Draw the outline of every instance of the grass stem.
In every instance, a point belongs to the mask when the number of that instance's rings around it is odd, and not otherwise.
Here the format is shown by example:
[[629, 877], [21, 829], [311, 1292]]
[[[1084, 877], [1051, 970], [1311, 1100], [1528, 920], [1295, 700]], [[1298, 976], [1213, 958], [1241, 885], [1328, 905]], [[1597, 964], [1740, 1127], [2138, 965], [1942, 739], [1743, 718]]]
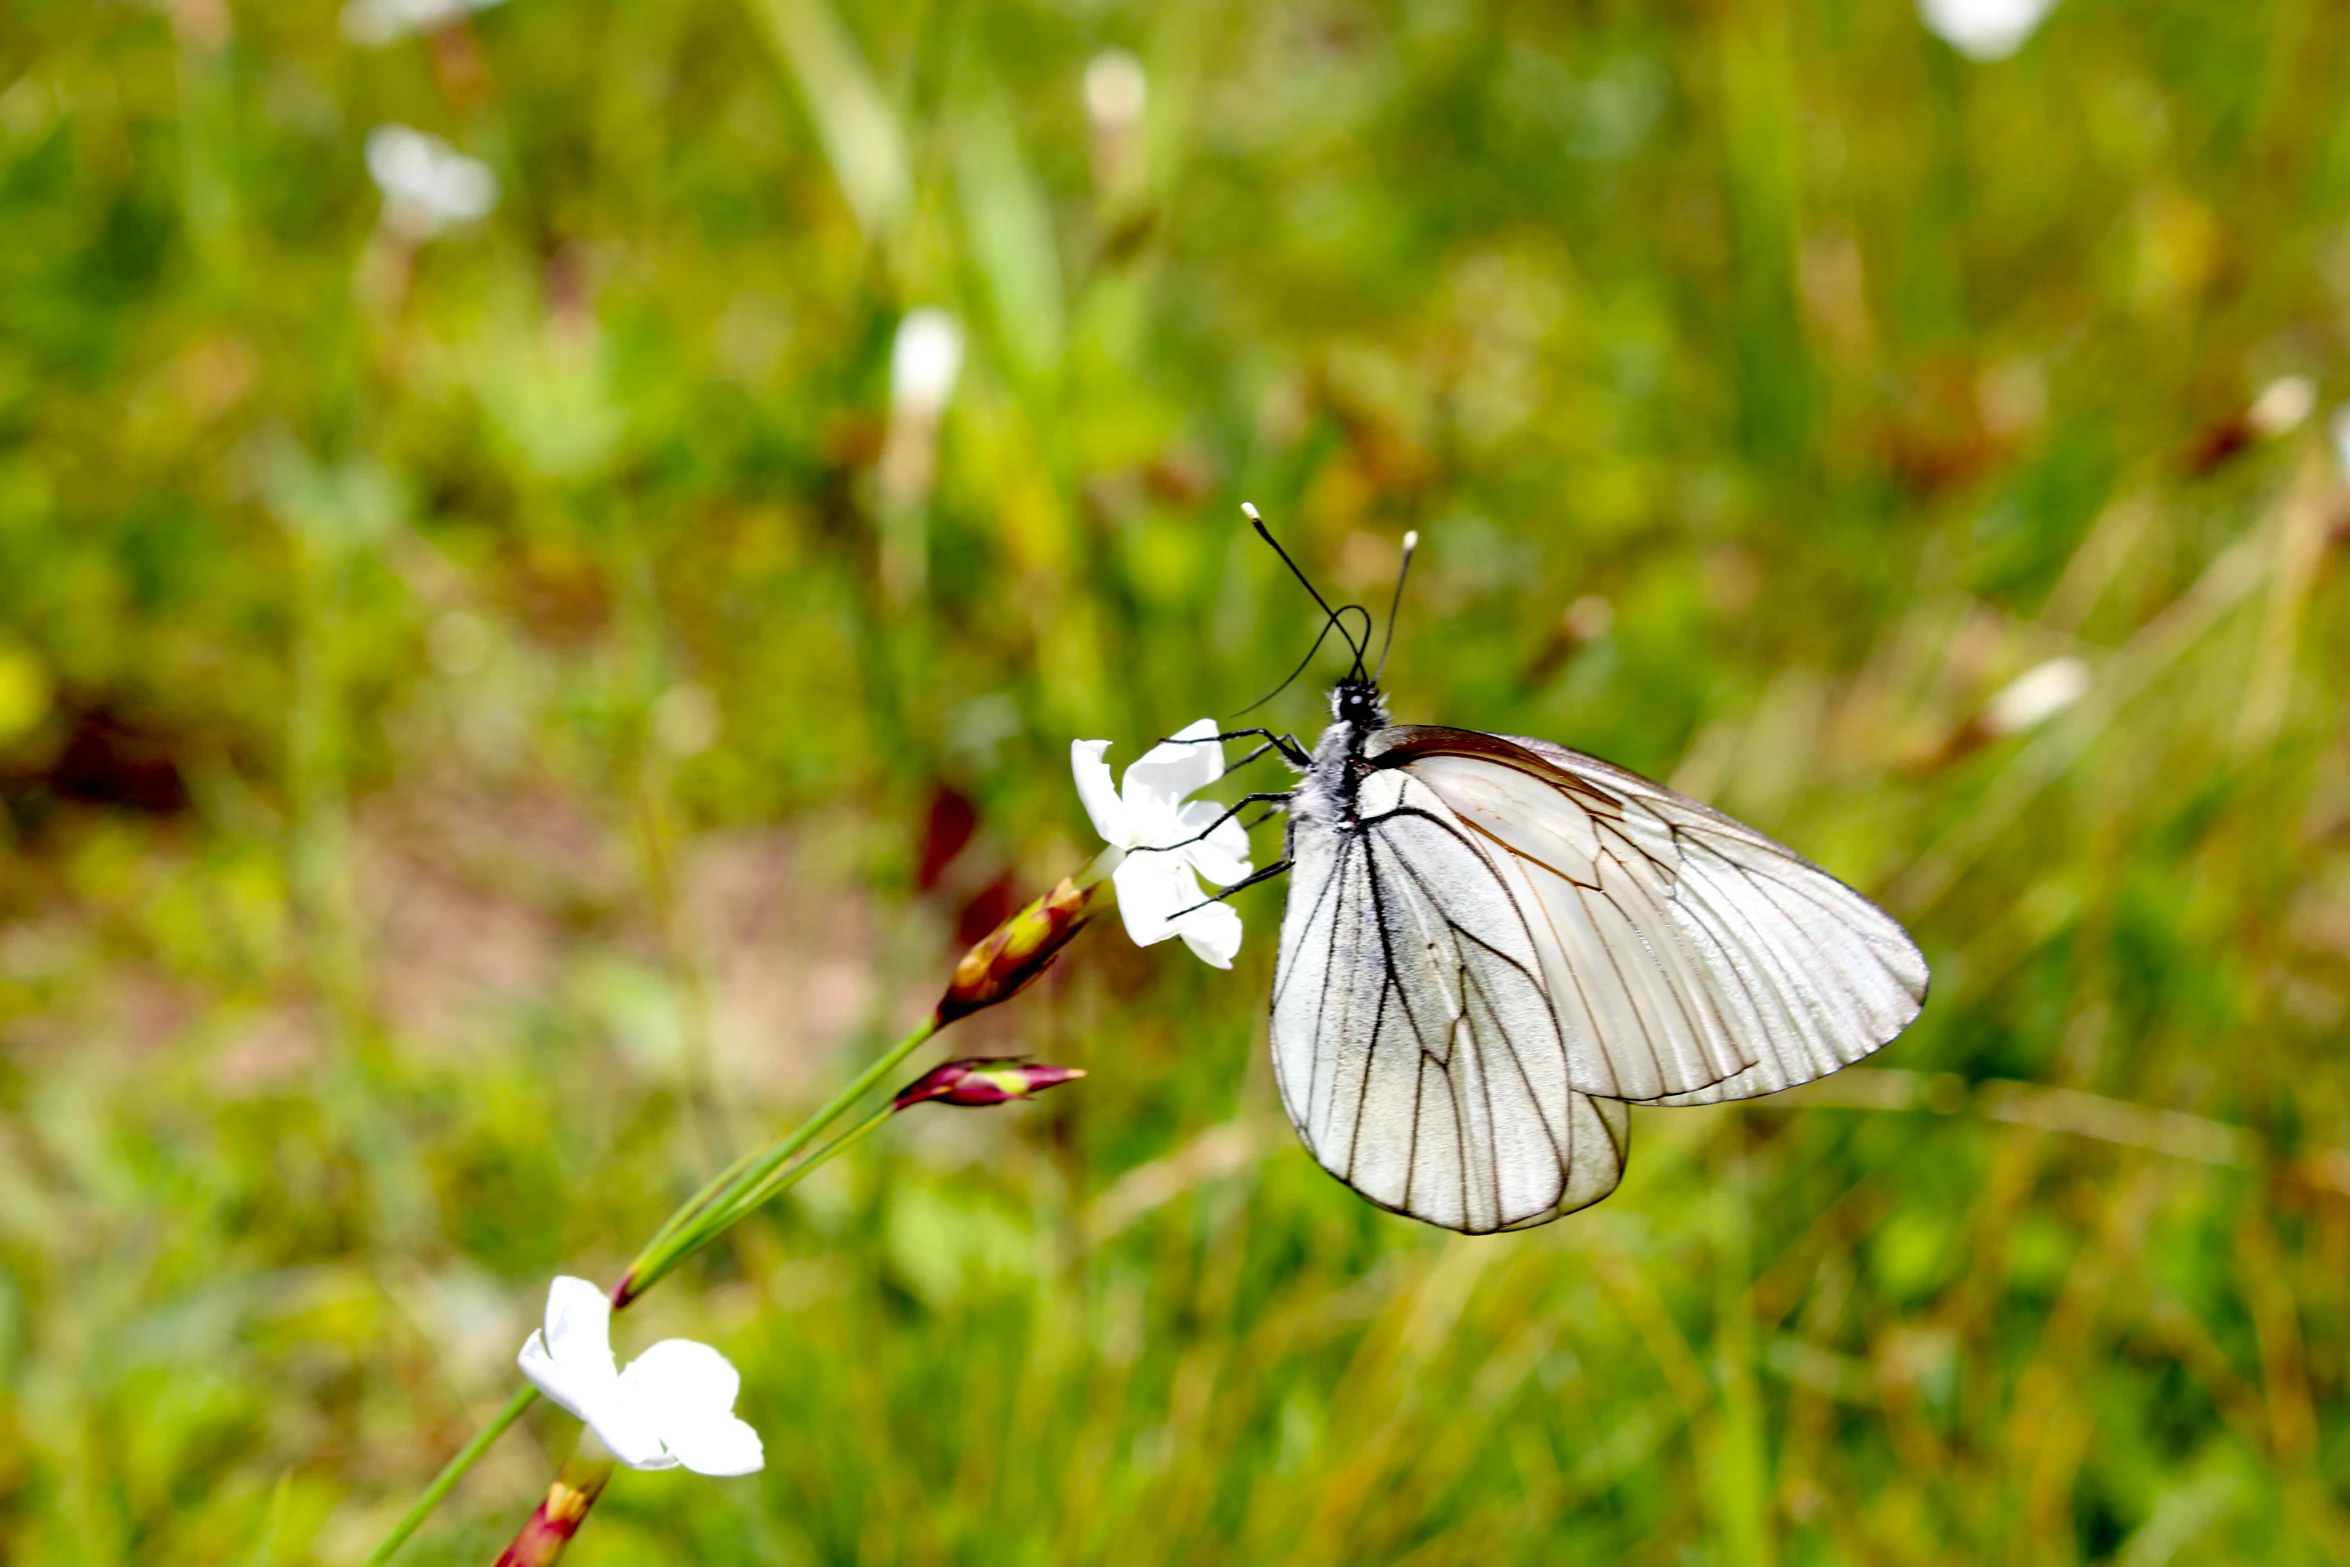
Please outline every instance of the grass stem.
[[410, 1509], [365, 1562], [364, 1567], [380, 1567], [387, 1564], [491, 1445], [539, 1398], [534, 1386], [524, 1385], [475, 1437], [451, 1459]]

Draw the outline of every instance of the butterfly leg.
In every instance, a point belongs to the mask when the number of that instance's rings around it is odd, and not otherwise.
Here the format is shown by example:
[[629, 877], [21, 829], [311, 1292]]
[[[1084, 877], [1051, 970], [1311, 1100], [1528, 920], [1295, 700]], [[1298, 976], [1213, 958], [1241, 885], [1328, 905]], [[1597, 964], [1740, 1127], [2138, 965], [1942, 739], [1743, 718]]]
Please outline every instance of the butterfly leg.
[[1138, 846], [1129, 853], [1165, 852], [1190, 846], [1202, 842], [1219, 827], [1236, 817], [1249, 805], [1261, 803], [1273, 803], [1276, 810], [1286, 805], [1292, 796], [1288, 791], [1251, 793], [1232, 803], [1218, 818], [1192, 838], [1162, 845]]
[[1289, 763], [1302, 768], [1311, 764], [1311, 754], [1294, 735], [1278, 734], [1266, 728], [1248, 728], [1214, 735], [1194, 737], [1189, 740], [1164, 740], [1158, 743], [1206, 743], [1258, 738], [1265, 742], [1233, 767], [1244, 766], [1262, 756], [1268, 750], [1277, 750]]
[[1285, 858], [1219, 890], [1200, 903], [1179, 911], [1168, 917], [1174, 919], [1221, 901], [1244, 889], [1269, 880], [1290, 870], [1293, 862]]

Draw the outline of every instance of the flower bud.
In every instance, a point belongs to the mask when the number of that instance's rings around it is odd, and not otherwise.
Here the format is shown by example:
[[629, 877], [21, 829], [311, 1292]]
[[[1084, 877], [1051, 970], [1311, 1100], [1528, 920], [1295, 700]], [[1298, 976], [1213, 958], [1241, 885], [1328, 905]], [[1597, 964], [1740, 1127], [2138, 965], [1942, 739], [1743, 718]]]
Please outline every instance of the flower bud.
[[607, 1483], [614, 1465], [609, 1457], [586, 1458], [574, 1455], [550, 1487], [543, 1501], [497, 1560], [493, 1567], [550, 1567], [562, 1555]]
[[1082, 1070], [1019, 1059], [974, 1058], [949, 1062], [930, 1071], [896, 1095], [892, 1107], [899, 1110], [920, 1102], [935, 1101], [966, 1107], [992, 1106], [1027, 1097], [1086, 1075]]
[[1083, 887], [1066, 877], [1057, 886], [1003, 922], [992, 933], [970, 949], [955, 968], [950, 985], [936, 1008], [937, 1025], [942, 1026], [1013, 997], [1037, 978], [1086, 923], [1086, 909], [1099, 883]]

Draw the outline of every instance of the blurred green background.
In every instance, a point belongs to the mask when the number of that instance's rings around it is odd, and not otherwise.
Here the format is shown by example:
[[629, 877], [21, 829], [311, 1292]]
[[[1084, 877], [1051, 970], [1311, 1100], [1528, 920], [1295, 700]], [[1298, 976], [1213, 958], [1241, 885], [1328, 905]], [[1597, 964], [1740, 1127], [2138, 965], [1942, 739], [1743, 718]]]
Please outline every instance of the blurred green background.
[[[558, 1269], [605, 1277], [725, 1155], [785, 1125], [926, 1007], [959, 943], [1090, 854], [1067, 742], [1112, 736], [1112, 759], [1269, 688], [1311, 638], [1309, 606], [1236, 516], [1253, 499], [1334, 592], [1380, 600], [1407, 526], [1425, 541], [1390, 675], [1398, 717], [1555, 736], [1717, 800], [1887, 901], [1936, 968], [1924, 1019], [1874, 1063], [1780, 1103], [1636, 1114], [1630, 1177], [1603, 1207], [1528, 1234], [1468, 1241], [1379, 1214], [1318, 1173], [1278, 1120], [1261, 1033], [1280, 890], [1253, 891], [1236, 974], [1097, 928], [1043, 988], [949, 1036], [960, 1053], [1031, 1051], [1093, 1075], [1034, 1107], [913, 1115], [677, 1276], [621, 1324], [622, 1353], [686, 1332], [734, 1358], [770, 1464], [756, 1480], [622, 1474], [574, 1552], [588, 1563], [2319, 1563], [2350, 1558], [2350, 753], [2339, 554], [2350, 520], [2326, 411], [2350, 377], [2350, 13], [2334, 0], [2067, 0], [2011, 59], [1969, 59], [1900, 0], [1259, 0], [1255, 3], [446, 0], [8, 0], [0, 59], [0, 1553], [17, 1562], [354, 1562], [516, 1383], [511, 1359]], [[536, 1501], [573, 1427], [543, 1405], [464, 1484], [405, 1559], [486, 1561]], [[962, 323], [961, 372], [942, 408], [891, 377], [892, 340], [916, 306]], [[446, 139], [377, 151], [427, 191], [387, 200], [366, 151], [386, 123]], [[1302, 682], [1268, 712], [1310, 732], [1321, 700]]]

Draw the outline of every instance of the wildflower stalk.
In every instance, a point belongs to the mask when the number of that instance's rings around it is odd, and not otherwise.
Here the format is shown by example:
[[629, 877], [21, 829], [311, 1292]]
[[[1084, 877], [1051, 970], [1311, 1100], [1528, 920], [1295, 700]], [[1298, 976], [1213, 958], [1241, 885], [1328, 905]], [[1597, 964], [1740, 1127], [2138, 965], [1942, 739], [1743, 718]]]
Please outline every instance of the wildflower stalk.
[[[615, 1310], [627, 1306], [679, 1265], [722, 1236], [744, 1217], [877, 1129], [896, 1106], [887, 1103], [861, 1123], [796, 1164], [784, 1163], [808, 1142], [810, 1134], [837, 1117], [859, 1095], [846, 1093], [822, 1113], [822, 1123], [815, 1122], [751, 1162], [716, 1194], [696, 1198], [705, 1204], [667, 1240], [649, 1245], [629, 1267], [611, 1294]], [[935, 1032], [925, 1028], [901, 1043], [872, 1075], [877, 1079]]]
[[[931, 1015], [873, 1063], [788, 1136], [764, 1150], [738, 1159], [672, 1215], [626, 1270], [611, 1296], [617, 1310], [782, 1189], [789, 1161], [939, 1032], [963, 1017], [1010, 999], [1038, 979], [1087, 922], [1087, 907], [1114, 857], [1102, 856], [1080, 878], [1067, 878], [1004, 922], [963, 957]], [[795, 1170], [790, 1180], [870, 1133], [886, 1115], [885, 1111]]]
[[[1026, 1097], [1086, 1075], [1073, 1069], [1019, 1061], [983, 1059], [950, 1063], [935, 1069], [869, 1113], [862, 1121], [797, 1163], [779, 1167], [706, 1207], [704, 1220], [641, 1276], [633, 1268], [629, 1277], [638, 1279], [637, 1294], [759, 1206], [866, 1138], [897, 1113], [922, 1103], [941, 1102], [971, 1106], [995, 1105]], [[592, 1426], [539, 1505], [494, 1567], [553, 1567], [611, 1476], [614, 1461]], [[529, 1401], [523, 1397], [514, 1406], [517, 1414]], [[616, 1302], [624, 1304], [621, 1290], [614, 1290]]]
[[[623, 1308], [750, 1213], [871, 1134], [900, 1109], [924, 1100], [903, 1095], [883, 1104], [849, 1130], [793, 1163], [825, 1131], [939, 1032], [961, 1018], [1008, 1000], [1035, 981], [1088, 921], [1088, 905], [1120, 857], [1114, 848], [1003, 923], [962, 958], [932, 1015], [884, 1052], [789, 1135], [737, 1159], [671, 1214], [626, 1270], [610, 1294], [613, 1310]], [[567, 1468], [500, 1563], [515, 1566], [553, 1562], [609, 1476], [609, 1463], [591, 1487]], [[494, 1442], [539, 1396], [527, 1385], [445, 1467], [364, 1565], [383, 1567]], [[957, 1103], [998, 1103], [1083, 1074], [1041, 1067], [1016, 1091], [993, 1090], [995, 1097], [957, 1099]], [[942, 1089], [926, 1097], [955, 1097]]]
[[537, 1390], [526, 1383], [473, 1439], [451, 1459], [394, 1528], [367, 1559], [363, 1567], [384, 1567], [491, 1445], [538, 1399]]

